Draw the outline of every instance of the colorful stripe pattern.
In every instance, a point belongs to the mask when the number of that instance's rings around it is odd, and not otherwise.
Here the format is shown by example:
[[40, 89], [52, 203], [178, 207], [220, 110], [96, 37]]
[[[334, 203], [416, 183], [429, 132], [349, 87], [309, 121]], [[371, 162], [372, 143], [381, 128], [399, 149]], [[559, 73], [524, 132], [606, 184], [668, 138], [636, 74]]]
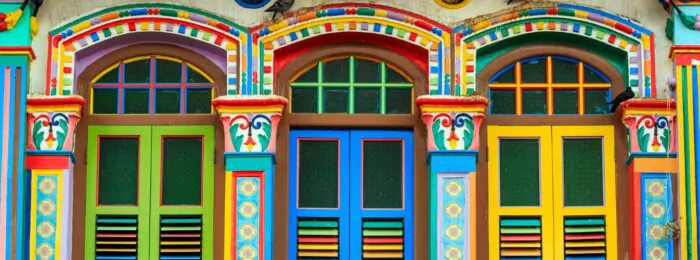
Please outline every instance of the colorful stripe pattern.
[[402, 219], [363, 219], [363, 241], [362, 245], [363, 249], [363, 259], [370, 259], [376, 258], [387, 259], [403, 259], [404, 255], [403, 256], [404, 247], [403, 243], [404, 231], [403, 233], [404, 225]]
[[49, 260], [58, 259], [60, 246], [62, 227], [61, 217], [62, 213], [61, 197], [63, 190], [61, 176], [62, 170], [52, 170], [46, 171], [34, 170], [32, 173], [31, 228], [32, 232], [30, 236], [30, 253], [29, 260], [36, 260], [36, 259]]
[[653, 35], [650, 31], [617, 16], [598, 10], [566, 4], [546, 5], [542, 8], [517, 10], [513, 12], [483, 20], [477, 23], [460, 26], [455, 28], [456, 50], [455, 68], [458, 68], [455, 76], [456, 80], [455, 95], [466, 95], [475, 91], [476, 83], [477, 50], [502, 40], [530, 33], [545, 32], [555, 32], [572, 34], [600, 42], [622, 50], [628, 53], [628, 71], [622, 74], [628, 74], [629, 84], [638, 96], [651, 97], [655, 96], [655, 84], [652, 77], [653, 67]]
[[540, 218], [516, 217], [502, 217], [500, 221], [500, 255], [502, 260], [519, 259], [516, 257], [523, 257], [526, 259], [541, 259], [542, 253], [542, 224]]
[[49, 51], [50, 55], [49, 66], [50, 71], [47, 81], [46, 95], [69, 95], [73, 93], [76, 82], [75, 67], [76, 54], [87, 47], [114, 37], [128, 34], [144, 32], [155, 32], [179, 35], [212, 45], [226, 52], [227, 89], [228, 94], [235, 94], [239, 86], [239, 72], [242, 78], [246, 77], [245, 67], [238, 65], [239, 42], [246, 42], [246, 29], [225, 20], [203, 12], [175, 5], [157, 4], [135, 4], [106, 9], [79, 19], [52, 31], [50, 37]]
[[678, 139], [679, 147], [678, 151], [679, 169], [678, 184], [679, 182], [679, 216], [686, 216], [681, 218], [680, 231], [681, 259], [698, 259], [698, 221], [697, 217], [699, 212], [697, 207], [698, 193], [697, 188], [699, 184], [696, 173], [698, 158], [696, 139], [700, 133], [700, 129], [697, 118], [698, 114], [698, 90], [700, 87], [700, 66], [687, 65], [687, 66], [676, 66], [676, 77], [678, 81], [678, 92], [677, 96], [678, 112]]
[[641, 178], [642, 197], [641, 200], [643, 211], [641, 212], [642, 224], [642, 238], [641, 249], [642, 255], [649, 259], [675, 259], [673, 255], [674, 251], [673, 234], [669, 233], [666, 225], [673, 222], [672, 201], [672, 188], [671, 190], [672, 176], [669, 174], [648, 174], [642, 173]]
[[313, 218], [300, 218], [297, 225], [298, 229], [298, 256], [300, 260], [323, 259], [339, 259], [339, 219]]
[[202, 221], [201, 216], [162, 216], [160, 222], [160, 260], [200, 260], [202, 255]]
[[564, 223], [564, 233], [565, 253], [566, 259], [577, 259], [577, 257], [586, 256], [586, 259], [596, 259], [604, 260], [606, 254], [605, 247], [606, 249], [605, 221], [603, 217], [591, 217], [589, 218], [565, 218]]
[[138, 230], [137, 216], [103, 216], [97, 216], [96, 223], [95, 252], [96, 260], [136, 260], [137, 256], [138, 238], [137, 240]]
[[471, 237], [470, 222], [471, 208], [469, 194], [471, 193], [470, 186], [470, 181], [468, 175], [450, 175], [442, 174], [438, 178], [439, 185], [438, 194], [438, 208], [437, 212], [438, 226], [437, 231], [438, 240], [437, 255], [441, 256], [445, 255], [459, 260], [462, 256], [470, 256], [470, 241]]

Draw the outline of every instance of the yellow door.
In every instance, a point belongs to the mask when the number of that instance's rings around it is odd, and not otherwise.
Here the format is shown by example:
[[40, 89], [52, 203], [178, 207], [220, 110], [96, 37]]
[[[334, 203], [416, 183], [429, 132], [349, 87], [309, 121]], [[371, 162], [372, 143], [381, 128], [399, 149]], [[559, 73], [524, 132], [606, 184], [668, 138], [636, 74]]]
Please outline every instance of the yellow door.
[[552, 260], [578, 256], [588, 259], [617, 259], [616, 242], [614, 143], [612, 126], [488, 126], [489, 208], [489, 234], [490, 260], [512, 257], [530, 257], [534, 259]]

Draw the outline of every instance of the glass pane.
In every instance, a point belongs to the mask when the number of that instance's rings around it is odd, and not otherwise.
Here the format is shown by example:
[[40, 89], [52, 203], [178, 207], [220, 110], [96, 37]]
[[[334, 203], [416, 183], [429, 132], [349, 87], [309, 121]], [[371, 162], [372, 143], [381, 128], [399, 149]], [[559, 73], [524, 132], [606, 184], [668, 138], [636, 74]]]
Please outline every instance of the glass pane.
[[98, 79], [95, 83], [117, 83], [119, 79], [119, 66], [116, 67]]
[[522, 90], [522, 114], [547, 114], [547, 90]]
[[141, 60], [132, 62], [124, 64], [125, 72], [125, 83], [149, 83], [151, 78], [150, 79], [151, 74], [150, 67], [151, 60], [148, 59]]
[[587, 66], [585, 66], [584, 71], [584, 82], [587, 83], [609, 83], [609, 82], [605, 77], [604, 75], [598, 73], [594, 70], [591, 68]]
[[386, 114], [411, 114], [412, 112], [413, 101], [412, 100], [412, 88], [394, 88], [390, 87], [386, 89]]
[[111, 89], [93, 88], [93, 101], [92, 99], [93, 113], [96, 114], [116, 114], [117, 112], [118, 101], [117, 99], [118, 93], [118, 89]]
[[149, 89], [124, 89], [125, 97], [125, 101], [124, 114], [149, 114], [149, 104], [150, 106], [149, 97]]
[[578, 90], [554, 90], [553, 94], [554, 110], [554, 114], [578, 114]]
[[201, 205], [202, 179], [202, 138], [196, 138], [164, 138], [162, 142], [162, 160], [161, 164], [162, 170], [162, 205]]
[[403, 143], [400, 141], [363, 141], [363, 208], [403, 208]]
[[179, 113], [180, 111], [180, 89], [156, 89], [156, 114]]
[[609, 113], [610, 108], [607, 103], [609, 99], [608, 94], [609, 96], [609, 90], [584, 90], [584, 96], [585, 102], [584, 106], [585, 108], [585, 114], [605, 114]]
[[501, 139], [499, 152], [500, 180], [500, 202], [501, 206], [540, 206], [540, 176], [539, 140], [527, 140]]
[[199, 114], [207, 113], [211, 113], [212, 89], [187, 89], [187, 113], [190, 114], [201, 113]]
[[604, 201], [603, 182], [603, 148], [601, 139], [563, 139], [564, 189], [564, 202], [565, 206], [603, 206]]
[[317, 88], [306, 88], [296, 87], [292, 89], [292, 113], [318, 113], [318, 101]]
[[194, 70], [189, 66], [187, 66], [187, 82], [190, 83], [212, 83], [208, 79], [198, 72]]
[[348, 88], [340, 88], [334, 87], [332, 88], [323, 88], [324, 96], [324, 108], [323, 113], [348, 113], [348, 103], [349, 101]]
[[359, 88], [355, 87], [355, 113], [372, 113], [377, 114], [381, 112], [380, 101], [380, 88]]
[[516, 66], [511, 65], [510, 68], [509, 68], [495, 79], [494, 78], [493, 83], [515, 83], [515, 71], [514, 67]]
[[355, 82], [362, 83], [381, 83], [381, 64], [376, 62], [367, 60], [359, 59], [355, 59], [355, 78], [356, 78]]
[[512, 115], [516, 113], [515, 104], [515, 90], [495, 90], [491, 89], [491, 105], [490, 110], [491, 114], [503, 114]]
[[349, 58], [340, 59], [324, 62], [323, 71], [323, 82], [344, 83], [349, 82]]
[[158, 59], [156, 62], [156, 83], [178, 83], [182, 82], [182, 63], [168, 60]]
[[522, 81], [524, 83], [546, 83], [546, 59], [542, 58], [544, 59], [531, 60], [521, 63]]
[[556, 59], [552, 58], [553, 82], [556, 83], [578, 83], [578, 62], [573, 62], [566, 60]]
[[398, 72], [391, 67], [387, 65], [386, 66], [386, 72], [385, 70], [386, 76], [386, 83], [410, 83], [410, 81]]
[[314, 83], [318, 82], [318, 66], [316, 65], [310, 69], [305, 72], [293, 81], [296, 83], [302, 83], [300, 82], [309, 83]]
[[98, 196], [98, 205], [138, 205], [137, 199], [139, 168], [139, 138], [100, 138], [99, 141]]
[[299, 140], [298, 169], [298, 200], [298, 204], [300, 208], [337, 208], [339, 195], [338, 190], [339, 185], [338, 181], [339, 169], [339, 146], [338, 141], [327, 141]]

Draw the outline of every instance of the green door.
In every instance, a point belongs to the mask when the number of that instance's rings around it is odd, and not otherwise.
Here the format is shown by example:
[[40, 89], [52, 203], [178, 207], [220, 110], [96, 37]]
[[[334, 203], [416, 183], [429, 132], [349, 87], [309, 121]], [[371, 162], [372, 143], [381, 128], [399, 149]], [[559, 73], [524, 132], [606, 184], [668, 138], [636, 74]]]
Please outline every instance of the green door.
[[214, 126], [89, 126], [88, 131], [86, 191], [86, 227], [85, 231], [86, 259], [106, 260], [127, 259], [213, 259], [213, 228]]

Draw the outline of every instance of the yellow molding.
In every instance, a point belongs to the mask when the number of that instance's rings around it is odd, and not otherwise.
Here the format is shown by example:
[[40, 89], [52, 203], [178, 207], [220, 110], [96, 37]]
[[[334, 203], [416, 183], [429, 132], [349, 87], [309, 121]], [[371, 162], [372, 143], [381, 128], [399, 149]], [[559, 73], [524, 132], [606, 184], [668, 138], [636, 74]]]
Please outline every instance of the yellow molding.
[[80, 112], [82, 107], [83, 106], [77, 105], [67, 105], [63, 106], [27, 106], [27, 113], [48, 112]]
[[420, 109], [422, 113], [431, 113], [452, 112], [473, 112], [484, 113], [486, 109], [486, 106], [422, 106]]
[[626, 116], [647, 115], [659, 115], [674, 116], [676, 115], [676, 111], [675, 109], [671, 110], [648, 109], [627, 109], [626, 111], [625, 109], [623, 115]]
[[270, 107], [221, 107], [217, 108], [217, 111], [221, 114], [234, 114], [255, 113], [281, 113], [285, 107], [281, 106], [272, 106]]

